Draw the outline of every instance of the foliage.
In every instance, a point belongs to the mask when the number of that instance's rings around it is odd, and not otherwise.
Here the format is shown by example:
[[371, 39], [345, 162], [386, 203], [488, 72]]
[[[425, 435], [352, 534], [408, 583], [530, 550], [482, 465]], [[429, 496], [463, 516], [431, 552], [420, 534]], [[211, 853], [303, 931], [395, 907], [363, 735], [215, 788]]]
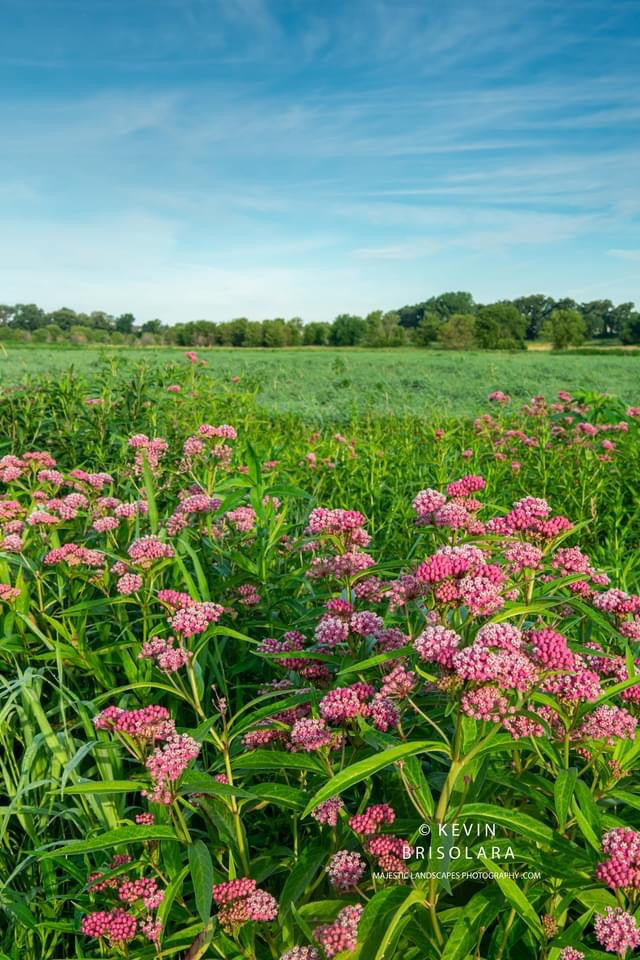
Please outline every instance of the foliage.
[[577, 310], [553, 310], [543, 328], [544, 335], [548, 337], [555, 349], [564, 349], [570, 346], [580, 346], [584, 341], [586, 334], [586, 322]]
[[100, 370], [91, 386], [74, 375], [0, 396], [0, 425], [7, 442], [0, 464], [0, 617], [0, 774], [8, 800], [0, 819], [0, 947], [11, 960], [110, 956], [171, 957], [275, 960], [401, 958], [557, 960], [569, 947], [594, 959], [635, 932], [638, 809], [636, 660], [640, 573], [632, 547], [640, 535], [637, 490], [639, 410], [602, 395], [562, 393], [552, 404], [539, 397], [518, 409], [500, 389], [491, 392], [491, 411], [476, 420], [361, 418], [348, 436], [330, 427], [310, 433], [299, 419], [261, 411], [247, 383], [213, 383], [195, 353], [190, 364]]

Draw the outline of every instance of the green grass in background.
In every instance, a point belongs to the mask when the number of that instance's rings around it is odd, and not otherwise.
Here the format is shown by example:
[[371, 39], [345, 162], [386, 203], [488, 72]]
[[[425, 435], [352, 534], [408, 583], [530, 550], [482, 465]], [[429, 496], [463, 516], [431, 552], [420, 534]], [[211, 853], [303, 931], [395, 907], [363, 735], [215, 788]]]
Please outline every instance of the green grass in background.
[[[207, 374], [223, 381], [239, 375], [255, 393], [258, 402], [271, 411], [297, 413], [311, 421], [328, 420], [344, 421], [360, 413], [374, 412], [424, 416], [435, 410], [455, 416], [477, 414], [485, 405], [487, 393], [498, 388], [510, 393], [516, 401], [524, 401], [539, 393], [552, 398], [560, 389], [612, 392], [628, 403], [636, 402], [640, 380], [640, 358], [636, 355], [566, 355], [537, 351], [525, 353], [468, 353], [403, 350], [296, 349], [272, 351], [217, 348], [197, 351], [208, 362]], [[0, 384], [14, 384], [41, 373], [61, 374], [72, 369], [91, 377], [105, 358], [117, 369], [129, 361], [143, 360], [151, 365], [169, 361], [184, 363], [184, 350], [168, 348], [128, 349], [124, 348], [8, 347], [0, 355]]]

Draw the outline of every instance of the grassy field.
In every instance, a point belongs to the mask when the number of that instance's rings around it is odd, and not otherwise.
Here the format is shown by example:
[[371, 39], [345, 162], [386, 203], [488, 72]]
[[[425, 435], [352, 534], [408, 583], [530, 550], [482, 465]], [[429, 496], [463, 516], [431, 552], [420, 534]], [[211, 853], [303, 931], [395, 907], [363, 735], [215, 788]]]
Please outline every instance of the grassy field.
[[[537, 394], [555, 396], [560, 389], [616, 393], [626, 404], [637, 401], [640, 366], [640, 355], [565, 355], [534, 351], [522, 354], [494, 353], [451, 353], [411, 350], [373, 350], [291, 349], [274, 351], [219, 349], [199, 350], [199, 354], [207, 360], [209, 375], [225, 382], [235, 375], [242, 378], [244, 388], [252, 390], [258, 403], [271, 411], [297, 413], [309, 421], [344, 421], [366, 412], [401, 414], [422, 416], [436, 410], [453, 416], [477, 414], [484, 406], [488, 392], [500, 389], [509, 392], [515, 401], [525, 401]], [[0, 384], [14, 384], [44, 373], [59, 375], [72, 369], [93, 379], [105, 362], [120, 370], [128, 363], [143, 360], [152, 367], [162, 364], [184, 362], [184, 349], [158, 348], [137, 349], [21, 347], [8, 346], [0, 355]]]

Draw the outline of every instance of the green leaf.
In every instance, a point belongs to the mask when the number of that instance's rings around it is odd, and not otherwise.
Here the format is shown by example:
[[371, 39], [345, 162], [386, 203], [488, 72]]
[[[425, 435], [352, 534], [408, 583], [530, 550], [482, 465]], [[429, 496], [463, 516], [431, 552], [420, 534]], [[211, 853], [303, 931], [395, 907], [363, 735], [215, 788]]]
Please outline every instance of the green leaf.
[[232, 764], [234, 770], [272, 770], [295, 769], [308, 770], [316, 772], [323, 772], [323, 768], [320, 762], [311, 756], [299, 754], [290, 754], [284, 751], [257, 749], [233, 759]]
[[284, 784], [276, 783], [264, 783], [256, 785], [252, 785], [251, 792], [252, 796], [257, 797], [265, 801], [270, 802], [276, 805], [296, 810], [302, 810], [305, 805], [307, 796], [305, 792], [299, 789]]
[[491, 887], [474, 895], [466, 905], [448, 937], [446, 945], [440, 960], [466, 960], [480, 938], [482, 930], [487, 928], [504, 907], [504, 899], [498, 887]]
[[372, 917], [373, 923], [367, 918], [368, 922], [364, 930], [371, 923], [369, 933], [365, 936], [364, 941], [358, 955], [358, 960], [383, 960], [385, 953], [405, 918], [409, 910], [417, 904], [424, 905], [426, 895], [424, 890], [415, 889], [407, 893], [405, 888], [391, 888], [377, 893], [368, 904], [365, 910]]
[[69, 795], [123, 793], [145, 789], [146, 784], [132, 780], [126, 781], [89, 781], [77, 785], [65, 787], [64, 794]]
[[441, 742], [435, 741], [420, 741], [412, 743], [407, 743], [392, 747], [356, 763], [348, 767], [335, 776], [318, 791], [309, 802], [302, 816], [307, 816], [315, 806], [337, 795], [359, 782], [370, 777], [375, 773], [389, 765], [405, 758], [422, 753], [441, 752], [449, 755], [449, 748]]
[[188, 847], [189, 866], [194, 889], [197, 911], [205, 927], [209, 920], [211, 908], [213, 880], [213, 867], [211, 857], [208, 849], [202, 840], [197, 840]]
[[311, 845], [303, 848], [297, 862], [290, 871], [279, 899], [280, 907], [280, 915], [283, 921], [291, 912], [291, 908], [308, 887], [326, 858], [326, 850], [324, 845]]
[[91, 839], [79, 841], [69, 841], [56, 845], [54, 849], [39, 848], [33, 852], [38, 855], [38, 859], [48, 859], [60, 856], [66, 857], [105, 849], [127, 843], [140, 843], [145, 840], [168, 839], [177, 839], [174, 829], [169, 826], [158, 825], [156, 826], [128, 826], [109, 831]]
[[577, 780], [577, 772], [576, 768], [571, 768], [567, 769], [561, 769], [558, 773], [554, 786], [554, 798], [555, 808], [558, 819], [559, 828], [562, 833], [565, 830], [567, 817]]
[[504, 868], [485, 857], [478, 857], [488, 869], [493, 872], [495, 882], [511, 905], [534, 935], [538, 941], [542, 941], [544, 937], [543, 929], [537, 913], [524, 892], [520, 889], [513, 879], [507, 876]]

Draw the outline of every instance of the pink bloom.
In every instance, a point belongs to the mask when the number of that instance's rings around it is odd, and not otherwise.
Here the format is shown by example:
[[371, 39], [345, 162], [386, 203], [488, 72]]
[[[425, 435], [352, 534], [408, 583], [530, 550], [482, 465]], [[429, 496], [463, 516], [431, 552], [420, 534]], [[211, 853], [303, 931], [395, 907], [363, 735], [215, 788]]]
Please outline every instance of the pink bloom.
[[344, 802], [338, 797], [334, 797], [320, 804], [311, 811], [311, 817], [321, 824], [327, 824], [336, 827], [339, 815], [344, 806]]
[[354, 815], [349, 818], [349, 826], [357, 833], [364, 836], [372, 835], [378, 832], [379, 828], [385, 824], [391, 825], [395, 820], [396, 815], [392, 807], [387, 804], [368, 806], [363, 813]]
[[113, 943], [127, 943], [133, 940], [137, 931], [137, 922], [134, 916], [121, 909], [117, 908], [107, 912], [97, 912], [87, 915], [80, 924], [83, 935], [98, 938], [104, 938]]
[[153, 788], [151, 792], [143, 791], [143, 795], [148, 797], [153, 803], [170, 804], [173, 800], [173, 786], [186, 769], [191, 760], [195, 759], [200, 754], [200, 746], [193, 738], [186, 734], [175, 734], [161, 747], [157, 747], [147, 760], [145, 765], [150, 772]]
[[633, 949], [640, 944], [640, 930], [633, 916], [619, 907], [614, 908], [606, 907], [604, 914], [597, 914], [594, 925], [595, 936], [601, 946], [609, 952], [614, 953], [621, 957], [625, 956], [628, 949]]
[[337, 890], [348, 891], [357, 885], [363, 877], [367, 866], [359, 853], [342, 850], [333, 855], [326, 870], [332, 883]]
[[0, 583], [0, 601], [9, 602], [19, 597], [21, 593], [20, 589], [12, 587], [8, 584]]
[[137, 574], [132, 574], [128, 573], [119, 578], [116, 585], [118, 593], [122, 595], [130, 595], [136, 593], [142, 588], [143, 580], [141, 576]]

